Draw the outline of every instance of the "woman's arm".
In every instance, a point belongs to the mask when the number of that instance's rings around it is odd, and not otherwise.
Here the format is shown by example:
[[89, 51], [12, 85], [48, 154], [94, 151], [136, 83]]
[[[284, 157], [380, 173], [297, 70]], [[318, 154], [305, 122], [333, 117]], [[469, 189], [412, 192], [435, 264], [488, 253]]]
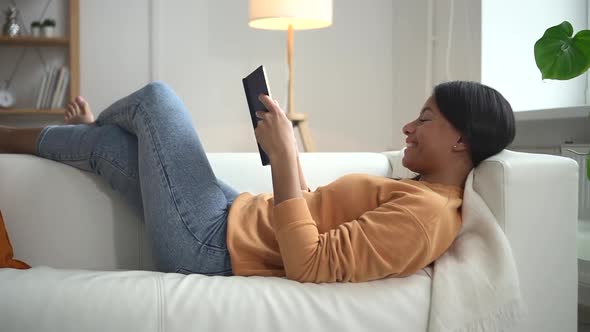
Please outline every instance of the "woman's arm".
[[292, 124], [276, 102], [266, 95], [260, 95], [259, 100], [267, 107], [268, 112], [258, 111], [255, 115], [260, 119], [255, 130], [257, 140], [269, 157], [271, 165], [274, 199], [274, 204], [277, 205], [284, 201], [294, 198], [302, 197], [301, 189], [299, 164]]
[[299, 177], [300, 189], [303, 191], [307, 191], [309, 192], [310, 190], [307, 184], [301, 165], [299, 157], [299, 152], [297, 152], [297, 159], [298, 173]]
[[[292, 199], [274, 207], [274, 218], [272, 225], [279, 247], [287, 278], [303, 282], [359, 282], [380, 279], [389, 276], [407, 276], [426, 266], [436, 258], [442, 248], [448, 248], [456, 233], [450, 233], [451, 223], [444, 220], [443, 214], [437, 215], [427, 235], [425, 228], [404, 206], [404, 200], [413, 199], [412, 195], [405, 195], [399, 204], [387, 202], [373, 210], [365, 212], [357, 219], [342, 223], [337, 227], [321, 234], [308, 208], [305, 199]], [[429, 236], [436, 237], [435, 248], [431, 246]], [[328, 211], [338, 208], [337, 203], [329, 207]]]
[[282, 156], [278, 156], [274, 159], [269, 156], [271, 163], [272, 182], [273, 184], [274, 202], [275, 206], [284, 201], [294, 198], [302, 197], [302, 193], [301, 193], [298, 173], [296, 171], [298, 160], [297, 154], [293, 151], [286, 151]]

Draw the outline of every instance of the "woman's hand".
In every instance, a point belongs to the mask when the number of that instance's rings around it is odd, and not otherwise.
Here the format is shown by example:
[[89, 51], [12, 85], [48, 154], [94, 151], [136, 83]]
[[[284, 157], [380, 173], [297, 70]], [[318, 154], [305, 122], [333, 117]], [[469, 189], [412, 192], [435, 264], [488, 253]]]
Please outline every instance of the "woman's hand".
[[256, 115], [259, 119], [255, 131], [255, 135], [258, 142], [269, 157], [272, 165], [273, 159], [280, 158], [288, 154], [296, 153], [296, 144], [292, 125], [291, 121], [287, 118], [285, 113], [280, 107], [276, 101], [272, 100], [269, 96], [261, 94], [258, 99], [264, 104], [268, 111], [257, 111]]
[[270, 160], [273, 188], [275, 206], [284, 201], [302, 196], [300, 189], [300, 183], [297, 169], [298, 165], [297, 152], [293, 130], [291, 122], [275, 100], [274, 102], [268, 95], [260, 95], [259, 100], [264, 104], [268, 111], [257, 111], [256, 116], [260, 119], [255, 130], [256, 139], [262, 148], [267, 154]]

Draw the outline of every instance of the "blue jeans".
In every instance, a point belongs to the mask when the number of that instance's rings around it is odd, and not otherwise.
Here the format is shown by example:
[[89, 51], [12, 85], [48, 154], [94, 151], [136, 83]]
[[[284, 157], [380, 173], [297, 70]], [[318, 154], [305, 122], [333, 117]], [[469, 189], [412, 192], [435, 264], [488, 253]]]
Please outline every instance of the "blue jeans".
[[101, 112], [94, 125], [72, 125], [46, 126], [40, 133], [37, 144], [37, 155], [98, 174], [115, 190], [120, 192], [145, 223], [150, 235], [157, 268], [163, 272], [196, 273], [211, 275], [232, 275], [230, 257], [226, 242], [228, 208], [239, 193], [215, 177], [185, 106], [178, 96], [166, 85], [160, 82], [154, 82], [116, 102]]

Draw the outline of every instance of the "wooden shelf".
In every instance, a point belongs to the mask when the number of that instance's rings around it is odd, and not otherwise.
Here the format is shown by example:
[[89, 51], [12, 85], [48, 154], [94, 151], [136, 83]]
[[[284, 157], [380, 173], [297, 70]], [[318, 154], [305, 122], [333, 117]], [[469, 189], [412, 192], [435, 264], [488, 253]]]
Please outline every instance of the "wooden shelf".
[[7, 46], [68, 46], [70, 43], [70, 39], [63, 37], [48, 38], [25, 36], [10, 37], [4, 36], [0, 36], [0, 45]]
[[65, 109], [0, 109], [0, 116], [5, 115], [62, 115], [62, 117], [65, 113]]
[[[63, 47], [67, 54], [65, 64], [69, 69], [70, 74], [68, 88], [64, 97], [65, 100], [72, 100], [79, 95], [80, 75], [80, 64], [79, 53], [80, 41], [79, 22], [80, 0], [65, 0], [67, 9], [66, 22], [63, 24], [68, 26], [65, 36], [49, 38], [43, 37], [24, 36], [10, 37], [0, 35], [0, 48], [13, 47]], [[0, 109], [0, 119], [5, 116], [27, 116], [31, 118], [49, 116], [63, 116], [65, 113], [65, 109], [36, 109], [32, 108], [24, 108]], [[41, 83], [40, 79], [38, 80], [29, 80], [26, 87], [39, 87]], [[35, 100], [29, 100], [27, 105], [35, 105]]]

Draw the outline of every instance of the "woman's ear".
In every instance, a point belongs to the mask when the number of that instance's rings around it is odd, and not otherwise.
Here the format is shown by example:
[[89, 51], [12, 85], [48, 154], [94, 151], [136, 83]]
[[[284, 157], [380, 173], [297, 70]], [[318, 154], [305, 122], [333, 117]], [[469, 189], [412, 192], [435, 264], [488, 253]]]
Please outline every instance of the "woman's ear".
[[453, 151], [459, 152], [468, 150], [468, 146], [467, 145], [464, 141], [462, 137], [459, 137], [457, 141], [453, 146]]

